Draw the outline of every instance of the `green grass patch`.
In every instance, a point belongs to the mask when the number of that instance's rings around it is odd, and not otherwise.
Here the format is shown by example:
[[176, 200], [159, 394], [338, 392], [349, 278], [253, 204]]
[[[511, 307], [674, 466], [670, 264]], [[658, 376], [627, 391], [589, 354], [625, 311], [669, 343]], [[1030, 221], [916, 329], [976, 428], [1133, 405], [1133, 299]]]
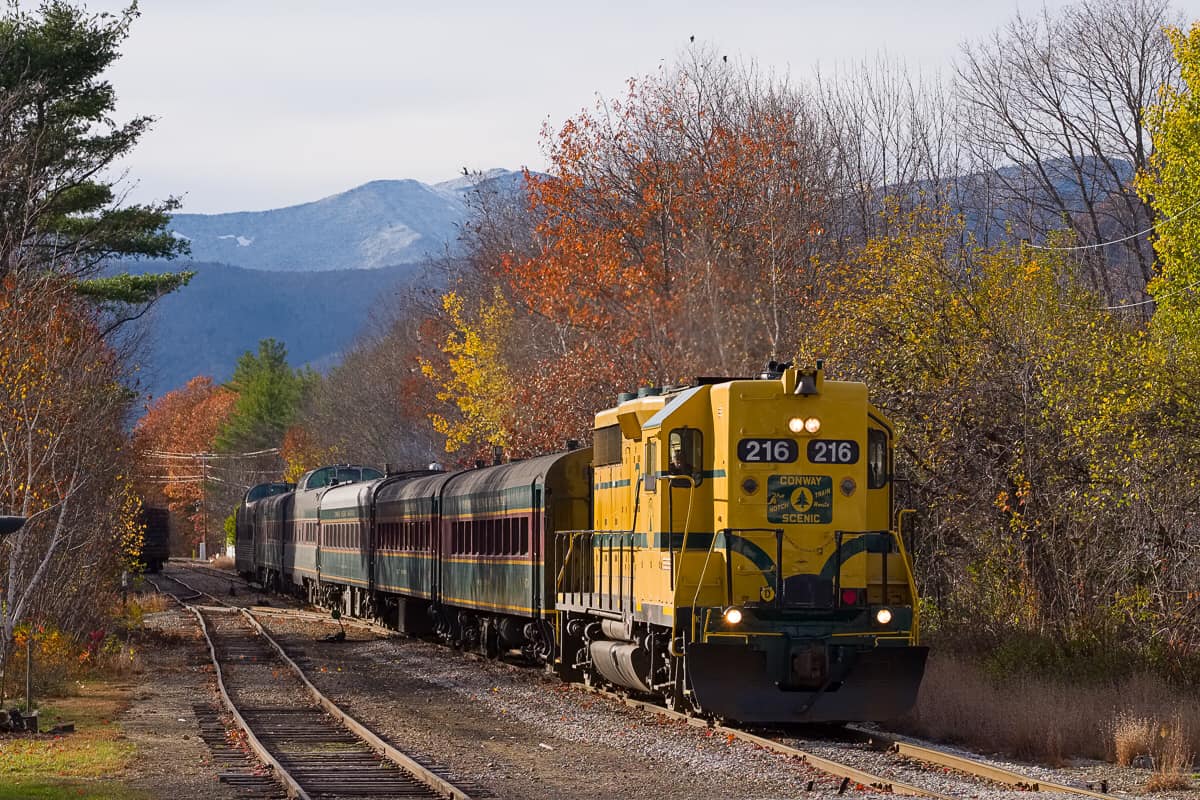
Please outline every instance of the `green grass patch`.
[[128, 688], [114, 684], [95, 683], [82, 687], [78, 696], [46, 700], [41, 707], [41, 726], [43, 730], [61, 722], [75, 723], [75, 732], [58, 736], [0, 736], [0, 800], [79, 798], [109, 798], [113, 800], [145, 800], [146, 794], [125, 788], [111, 777], [124, 771], [135, 752], [134, 746], [124, 739], [115, 720], [127, 704]]
[[113, 782], [81, 782], [64, 779], [60, 780], [44, 781], [35, 779], [30, 781], [20, 780], [15, 783], [0, 785], [0, 800], [78, 800], [82, 798], [89, 800], [147, 800], [148, 796], [142, 793], [133, 791]]

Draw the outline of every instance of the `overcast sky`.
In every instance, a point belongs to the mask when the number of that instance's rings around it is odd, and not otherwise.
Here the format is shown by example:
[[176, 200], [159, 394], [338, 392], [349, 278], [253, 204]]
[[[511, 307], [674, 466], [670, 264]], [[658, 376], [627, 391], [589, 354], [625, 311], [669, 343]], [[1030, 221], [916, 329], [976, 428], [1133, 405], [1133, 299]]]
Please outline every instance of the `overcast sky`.
[[[463, 169], [545, 167], [538, 134], [545, 121], [556, 127], [600, 95], [620, 96], [627, 78], [651, 72], [687, 48], [689, 35], [730, 56], [800, 79], [885, 52], [922, 68], [946, 69], [964, 40], [977, 38], [1004, 24], [1017, 9], [1035, 14], [1041, 2], [946, 0], [799, 0], [772, 2], [524, 2], [388, 2], [384, 0], [141, 0], [141, 14], [110, 76], [119, 94], [121, 115], [152, 114], [159, 120], [125, 165], [133, 179], [129, 199], [140, 201], [182, 195], [186, 212], [214, 212], [273, 208], [317, 199], [375, 179], [413, 178], [431, 183], [452, 178]], [[86, 5], [94, 11], [117, 10], [126, 3], [93, 0]], [[1199, 17], [1200, 0], [1176, 4], [1189, 19]]]

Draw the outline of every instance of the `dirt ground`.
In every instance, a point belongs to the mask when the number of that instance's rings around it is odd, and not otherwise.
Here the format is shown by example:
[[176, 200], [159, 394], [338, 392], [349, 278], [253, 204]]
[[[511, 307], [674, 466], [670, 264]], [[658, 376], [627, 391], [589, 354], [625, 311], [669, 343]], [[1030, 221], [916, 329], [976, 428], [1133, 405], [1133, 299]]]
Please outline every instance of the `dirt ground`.
[[[202, 736], [195, 706], [216, 708], [219, 703], [214, 677], [203, 641], [191, 616], [173, 609], [147, 616], [141, 655], [145, 670], [132, 690], [129, 707], [118, 721], [127, 739], [136, 746], [136, 754], [123, 777], [125, 783], [154, 797], [176, 800], [223, 800], [247, 796], [219, 781], [219, 775], [226, 767], [214, 763], [214, 755]], [[245, 766], [251, 769], [255, 764], [247, 759]]]
[[[302, 666], [318, 688], [392, 744], [461, 785], [474, 797], [550, 800], [611, 796], [639, 800], [691, 800], [695, 798], [748, 798], [834, 797], [839, 783], [797, 761], [761, 749], [568, 687], [534, 668], [478, 659], [442, 646], [347, 625], [345, 642], [322, 641], [339, 627], [329, 619], [298, 619], [263, 613], [259, 619]], [[142, 652], [147, 669], [133, 694], [133, 703], [120, 722], [128, 738], [138, 746], [138, 756], [124, 779], [151, 796], [174, 799], [247, 797], [217, 780], [226, 767], [201, 740], [195, 707], [219, 704], [206, 650], [190, 615], [172, 609], [146, 618], [149, 635]], [[178, 573], [191, 584], [240, 604], [250, 605], [262, 597], [246, 589], [229, 596], [230, 578], [209, 573]], [[851, 785], [846, 794], [875, 794]], [[1157, 797], [1195, 797], [1192, 792]]]

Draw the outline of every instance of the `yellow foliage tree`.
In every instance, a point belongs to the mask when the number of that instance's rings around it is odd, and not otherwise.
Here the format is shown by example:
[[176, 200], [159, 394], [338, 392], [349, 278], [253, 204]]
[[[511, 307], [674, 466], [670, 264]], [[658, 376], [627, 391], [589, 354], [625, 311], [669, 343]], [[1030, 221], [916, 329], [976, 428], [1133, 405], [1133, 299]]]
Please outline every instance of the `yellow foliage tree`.
[[116, 533], [117, 544], [124, 568], [132, 572], [141, 571], [145, 566], [141, 561], [146, 530], [146, 526], [142, 518], [143, 502], [141, 498], [136, 492], [131, 482], [127, 481], [119, 489], [120, 508], [117, 516]]
[[[1186, 507], [1197, 499], [1178, 465], [1188, 463], [1194, 437], [1182, 435], [1175, 414], [1186, 405], [1161, 357], [1140, 328], [1103, 310], [1099, 298], [1072, 278], [1077, 272], [1062, 254], [1015, 247], [984, 248], [951, 244], [967, 240], [960, 220], [929, 212], [889, 220], [892, 235], [871, 241], [842, 271], [843, 292], [808, 340], [806, 356], [827, 355], [834, 370], [865, 381], [901, 428], [901, 474], [917, 493], [908, 500], [923, 514], [917, 564], [928, 595], [946, 605], [950, 617], [1003, 630], [1052, 630], [1090, 638], [1121, 623], [1118, 599], [1152, 579], [1156, 589], [1144, 595], [1159, 620], [1170, 618], [1175, 584], [1186, 579], [1186, 570], [1164, 569], [1186, 529]], [[1142, 635], [1127, 625], [1120, 635]]]
[[340, 454], [335, 446], [321, 447], [306, 427], [295, 425], [287, 430], [284, 435], [280, 454], [285, 464], [283, 480], [294, 484], [305, 472], [323, 465], [337, 462]]
[[489, 301], [482, 301], [474, 313], [467, 312], [463, 298], [453, 290], [442, 296], [442, 308], [451, 329], [439, 348], [447, 361], [440, 367], [424, 357], [420, 362], [423, 373], [436, 384], [438, 400], [452, 403], [458, 414], [454, 419], [438, 413], [430, 414], [435, 429], [446, 437], [446, 451], [453, 453], [473, 445], [508, 446], [512, 429], [514, 384], [501, 351], [507, 341], [513, 320], [513, 308], [497, 288]]

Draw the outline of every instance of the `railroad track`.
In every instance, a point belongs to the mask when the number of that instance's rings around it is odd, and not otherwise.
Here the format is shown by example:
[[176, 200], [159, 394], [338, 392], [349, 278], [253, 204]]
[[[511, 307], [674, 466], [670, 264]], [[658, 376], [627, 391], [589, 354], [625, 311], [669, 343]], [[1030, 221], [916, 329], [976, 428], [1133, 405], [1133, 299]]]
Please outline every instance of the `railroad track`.
[[[170, 564], [205, 576], [241, 586], [243, 590], [262, 596], [269, 594], [276, 597], [282, 597], [287, 602], [295, 602], [292, 598], [266, 591], [256, 584], [252, 584], [243, 577], [201, 563], [171, 560]], [[299, 608], [283, 608], [256, 604], [249, 606], [248, 610], [255, 615], [273, 616], [318, 622], [330, 622], [331, 618], [328, 612], [323, 613]], [[392, 637], [400, 635], [397, 631], [377, 623], [351, 617], [343, 617], [338, 621], [341, 625], [367, 630], [382, 637]], [[222, 599], [212, 594], [193, 589], [192, 591], [211, 598], [216, 603], [233, 607], [245, 607]], [[161, 575], [170, 578], [164, 571]]]
[[[843, 792], [852, 786], [862, 786], [906, 796], [935, 798], [939, 800], [957, 800], [970, 790], [989, 784], [1022, 793], [1038, 792], [1043, 795], [1079, 796], [1103, 800], [1121, 800], [1117, 796], [1085, 787], [1059, 783], [1001, 768], [985, 762], [867, 730], [852, 727], [844, 729], [843, 734], [876, 751], [893, 755], [895, 763], [877, 773], [855, 767], [827, 754], [819, 754], [805, 748], [817, 743], [823, 752], [837, 745], [828, 741], [800, 744], [790, 734], [715, 725], [704, 719], [674, 711], [652, 702], [630, 698], [620, 694], [582, 684], [574, 684], [579, 688], [616, 700], [626, 705], [714, 731], [778, 753], [799, 759], [815, 769], [840, 779]], [[939, 771], [939, 778], [949, 770], [962, 776], [962, 787], [952, 793], [913, 782], [898, 779], [895, 773], [912, 773], [912, 769], [901, 769], [903, 760], [922, 763]], [[329, 618], [312, 612], [272, 609], [254, 609], [256, 611], [329, 622]], [[365, 623], [370, 629], [379, 629], [377, 625]]]
[[1060, 793], [1095, 798], [1099, 800], [1117, 800], [1115, 796], [1107, 793], [1107, 781], [1101, 782], [1101, 790], [1097, 791], [1089, 787], [1080, 787], [1046, 780], [1007, 769], [988, 763], [905, 740], [896, 739], [871, 731], [851, 728], [847, 730], [855, 735], [902, 757], [962, 772], [1023, 791]]
[[[318, 691], [294, 662], [248, 610], [236, 608], [172, 575], [159, 575], [183, 588], [175, 591], [161, 587], [156, 579], [146, 578], [158, 590], [173, 597], [196, 617], [206, 640], [223, 704], [242, 730], [248, 745], [263, 763], [269, 766], [289, 797], [316, 800], [365, 797], [378, 798], [447, 798], [451, 800], [469, 800], [476, 787], [462, 788], [429, 767], [388, 744]], [[203, 597], [216, 601], [216, 605], [193, 605], [193, 601]]]
[[[712, 724], [708, 720], [672, 710], [652, 702], [631, 698], [624, 695], [584, 684], [572, 684], [578, 688], [615, 700], [630, 707], [678, 720], [697, 727], [710, 728], [715, 732], [800, 760], [812, 767], [841, 780], [841, 792], [852, 786], [863, 786], [898, 795], [933, 798], [937, 800], [957, 800], [965, 795], [963, 791], [948, 792], [861, 769], [836, 759], [814, 753], [787, 741], [792, 737], [771, 732], [756, 732], [736, 727]], [[1018, 791], [1026, 796], [1033, 792], [1056, 795], [1091, 797], [1097, 800], [1123, 800], [1117, 796], [1088, 788], [1047, 781], [1005, 769], [977, 760], [856, 728], [846, 728], [847, 735], [877, 750], [946, 770], [952, 770], [974, 780], [995, 784]]]

